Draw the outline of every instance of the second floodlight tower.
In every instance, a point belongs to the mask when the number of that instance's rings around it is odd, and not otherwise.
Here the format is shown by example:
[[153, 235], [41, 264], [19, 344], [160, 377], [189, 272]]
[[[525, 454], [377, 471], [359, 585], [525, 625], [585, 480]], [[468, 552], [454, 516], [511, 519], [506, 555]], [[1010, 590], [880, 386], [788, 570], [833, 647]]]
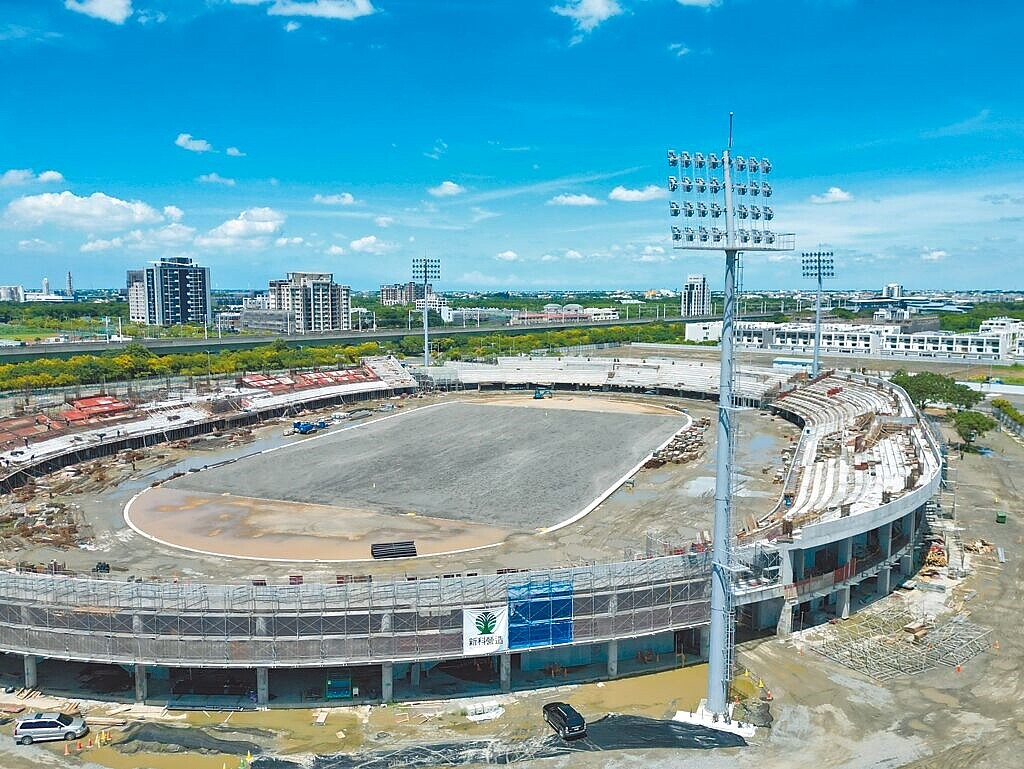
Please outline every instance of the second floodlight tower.
[[430, 360], [429, 341], [429, 297], [431, 292], [429, 281], [440, 279], [440, 259], [423, 257], [412, 259], [412, 277], [415, 282], [422, 282], [423, 290], [423, 322], [424, 344], [424, 375], [426, 375]]
[[809, 252], [801, 254], [802, 277], [817, 280], [814, 348], [812, 366], [812, 378], [818, 378], [820, 371], [820, 352], [822, 331], [821, 326], [821, 311], [823, 287], [823, 280], [827, 278], [835, 278], [835, 272], [834, 253], [830, 252]]
[[716, 439], [716, 475], [711, 588], [711, 614], [708, 683], [705, 711], [723, 717], [727, 712], [734, 637], [732, 587], [731, 525], [735, 442], [737, 435], [734, 392], [734, 345], [738, 256], [740, 251], [781, 251], [794, 249], [794, 235], [776, 233], [772, 228], [774, 213], [769, 203], [773, 190], [768, 178], [773, 166], [767, 158], [732, 156], [731, 124], [729, 146], [719, 154], [669, 150], [667, 155], [672, 174], [668, 178], [670, 215], [681, 223], [671, 226], [674, 249], [723, 250], [726, 258], [725, 288], [721, 345], [719, 403]]

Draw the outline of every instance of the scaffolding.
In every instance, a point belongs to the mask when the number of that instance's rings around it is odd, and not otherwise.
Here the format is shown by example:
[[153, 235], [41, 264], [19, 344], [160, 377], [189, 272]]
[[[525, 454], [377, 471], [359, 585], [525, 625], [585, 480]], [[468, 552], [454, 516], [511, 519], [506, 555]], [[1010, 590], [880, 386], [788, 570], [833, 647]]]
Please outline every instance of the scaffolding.
[[880, 608], [863, 610], [844, 621], [824, 626], [809, 638], [812, 650], [840, 664], [881, 681], [887, 681], [901, 675], [917, 675], [942, 665], [956, 668], [990, 648], [992, 631], [972, 623], [962, 613], [940, 623], [908, 608], [890, 601]]
[[710, 561], [705, 553], [690, 554], [591, 566], [488, 575], [277, 585], [221, 585], [197, 583], [123, 582], [110, 579], [21, 573], [0, 573], [0, 650], [73, 660], [177, 666], [270, 667], [341, 665], [463, 657], [463, 609], [508, 606], [540, 584], [559, 585], [559, 619], [571, 624], [566, 633], [534, 638], [530, 648], [544, 648], [564, 643], [585, 644], [696, 627], [708, 623]]

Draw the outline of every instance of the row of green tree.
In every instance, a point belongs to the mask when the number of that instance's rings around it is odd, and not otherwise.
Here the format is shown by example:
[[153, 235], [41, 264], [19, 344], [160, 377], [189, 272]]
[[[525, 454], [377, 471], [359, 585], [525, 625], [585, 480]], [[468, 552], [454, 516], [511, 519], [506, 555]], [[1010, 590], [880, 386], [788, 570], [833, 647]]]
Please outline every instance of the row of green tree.
[[1019, 426], [1024, 427], [1024, 415], [1008, 400], [1004, 398], [995, 398], [990, 405], [1002, 412], [1008, 418]]
[[46, 358], [12, 364], [0, 365], [0, 390], [30, 390], [157, 377], [222, 375], [277, 370], [329, 367], [357, 362], [360, 357], [383, 353], [379, 343], [368, 342], [357, 345], [314, 347], [289, 347], [281, 340], [272, 344], [249, 349], [157, 355], [140, 344], [132, 344], [117, 353], [75, 356], [68, 359]]
[[987, 302], [976, 304], [967, 313], [940, 313], [940, 326], [942, 330], [961, 332], [977, 331], [982, 322], [991, 318], [1004, 316], [1013, 318], [1024, 319], [1024, 301], [1010, 301], [1006, 302]]
[[[219, 375], [278, 370], [326, 367], [357, 362], [360, 357], [390, 353], [405, 355], [423, 354], [422, 336], [410, 335], [397, 340], [380, 343], [371, 341], [356, 345], [308, 346], [290, 347], [283, 341], [243, 350], [156, 354], [137, 342], [118, 352], [74, 356], [68, 359], [44, 358], [9, 364], [0, 364], [0, 390], [31, 390], [153, 377]], [[439, 360], [485, 359], [503, 355], [527, 354], [537, 350], [629, 341], [679, 343], [684, 341], [685, 324], [659, 324], [636, 327], [618, 326], [539, 331], [518, 335], [498, 333], [475, 334], [462, 337], [439, 337], [431, 340], [432, 354]]]

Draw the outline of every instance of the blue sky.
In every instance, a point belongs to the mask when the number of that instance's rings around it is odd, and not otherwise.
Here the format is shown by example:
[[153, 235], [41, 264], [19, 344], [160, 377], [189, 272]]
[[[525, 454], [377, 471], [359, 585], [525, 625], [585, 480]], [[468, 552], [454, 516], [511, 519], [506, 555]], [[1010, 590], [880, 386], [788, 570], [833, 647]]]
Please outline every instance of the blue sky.
[[[845, 0], [0, 0], [0, 71], [5, 105], [0, 112], [0, 284], [37, 285], [44, 274], [59, 286], [70, 268], [80, 286], [120, 286], [125, 270], [164, 255], [189, 255], [212, 267], [215, 287], [257, 288], [288, 270], [323, 269], [359, 290], [407, 278], [410, 258], [426, 254], [443, 259], [441, 289], [676, 288], [692, 270], [720, 279], [722, 256], [672, 250], [668, 235], [665, 148], [721, 151], [730, 110], [736, 111], [736, 151], [773, 159], [777, 230], [796, 232], [798, 249], [829, 245], [838, 256], [838, 287], [876, 287], [895, 280], [912, 287], [1019, 288], [1024, 210], [1024, 94], [1013, 57], [1024, 15], [1020, 3], [868, 2]], [[745, 284], [749, 288], [803, 287], [794, 255], [751, 255], [746, 259]]]

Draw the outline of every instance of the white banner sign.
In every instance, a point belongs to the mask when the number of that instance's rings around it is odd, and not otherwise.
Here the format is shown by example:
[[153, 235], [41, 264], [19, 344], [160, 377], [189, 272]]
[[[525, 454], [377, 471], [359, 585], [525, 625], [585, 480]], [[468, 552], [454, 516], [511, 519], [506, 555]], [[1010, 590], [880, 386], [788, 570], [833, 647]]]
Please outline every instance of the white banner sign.
[[472, 656], [486, 655], [508, 650], [508, 607], [495, 608], [463, 609], [463, 651], [465, 655]]

